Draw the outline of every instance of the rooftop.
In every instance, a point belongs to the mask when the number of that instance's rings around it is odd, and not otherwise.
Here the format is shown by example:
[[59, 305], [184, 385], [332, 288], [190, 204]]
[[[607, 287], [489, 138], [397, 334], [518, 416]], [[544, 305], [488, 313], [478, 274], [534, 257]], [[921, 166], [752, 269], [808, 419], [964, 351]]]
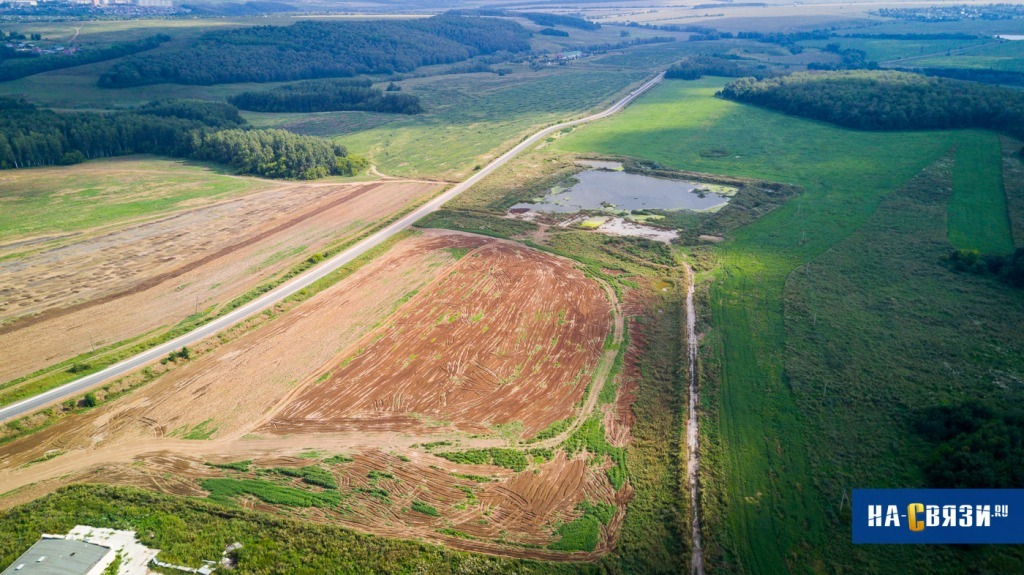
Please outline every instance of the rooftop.
[[110, 548], [82, 541], [56, 538], [44, 538], [39, 541], [10, 565], [1, 575], [85, 575], [111, 552]]

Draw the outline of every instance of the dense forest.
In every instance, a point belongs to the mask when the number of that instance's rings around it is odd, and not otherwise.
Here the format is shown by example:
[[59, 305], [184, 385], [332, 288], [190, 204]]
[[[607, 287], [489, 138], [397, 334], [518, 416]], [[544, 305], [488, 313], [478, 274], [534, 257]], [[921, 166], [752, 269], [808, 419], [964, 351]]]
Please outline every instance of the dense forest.
[[371, 80], [363, 78], [312, 80], [286, 85], [270, 90], [244, 92], [229, 98], [229, 102], [240, 109], [259, 112], [296, 112], [301, 113], [335, 111], [366, 111], [405, 114], [416, 114], [423, 111], [418, 96], [393, 93], [399, 91], [396, 83], [389, 87], [389, 93], [373, 88]]
[[707, 75], [727, 77], [738, 77], [751, 76], [759, 79], [769, 75], [769, 71], [766, 65], [744, 60], [713, 55], [701, 54], [692, 57], [672, 65], [666, 72], [665, 77], [672, 79], [695, 80]]
[[408, 72], [420, 66], [458, 62], [477, 55], [501, 52], [521, 52], [529, 50], [529, 32], [513, 21], [502, 19], [442, 15], [420, 20], [323, 22], [319, 21], [304, 21], [288, 26], [262, 26], [211, 32], [203, 35], [191, 46], [178, 51], [129, 59], [114, 66], [100, 76], [99, 86], [115, 88], [168, 82], [205, 85], [238, 82], [265, 82], [353, 76], [364, 73]]
[[345, 148], [328, 140], [276, 130], [245, 130], [237, 109], [225, 103], [181, 101], [156, 102], [133, 111], [104, 114], [79, 112], [63, 113], [40, 109], [21, 100], [0, 97], [0, 169], [18, 168], [79, 163], [88, 159], [144, 153], [199, 159], [230, 165], [242, 173], [279, 178], [313, 179], [331, 174], [350, 175], [363, 167], [361, 160], [350, 158]]
[[138, 40], [114, 44], [108, 47], [93, 49], [84, 49], [72, 55], [59, 55], [24, 57], [5, 57], [4, 51], [0, 51], [0, 81], [8, 81], [48, 71], [78, 66], [122, 57], [153, 49], [170, 40], [170, 36], [159, 34]]
[[1011, 402], [996, 404], [971, 401], [954, 406], [945, 406], [926, 410], [918, 415], [915, 425], [916, 431], [933, 446], [923, 462], [925, 472], [931, 486], [939, 488], [1024, 488], [1024, 413], [1019, 406]]
[[1024, 92], [970, 82], [891, 71], [857, 71], [810, 74], [801, 73], [759, 81], [751, 78], [738, 79], [724, 87], [719, 96], [788, 113], [858, 129], [881, 130], [974, 128], [991, 129], [1019, 137], [1024, 136]]

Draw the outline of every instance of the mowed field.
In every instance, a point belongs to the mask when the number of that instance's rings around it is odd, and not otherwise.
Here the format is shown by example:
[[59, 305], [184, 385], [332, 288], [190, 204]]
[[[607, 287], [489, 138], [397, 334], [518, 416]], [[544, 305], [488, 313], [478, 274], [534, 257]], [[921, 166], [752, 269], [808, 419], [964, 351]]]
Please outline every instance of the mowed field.
[[[449, 450], [505, 450], [506, 442], [528, 437], [557, 420], [587, 415], [585, 400], [598, 394], [614, 351], [605, 348], [615, 322], [611, 293], [567, 260], [500, 240], [453, 231], [412, 232], [344, 279], [300, 304], [281, 304], [271, 313], [195, 346], [190, 361], [159, 366], [159, 378], [131, 394], [84, 413], [70, 415], [34, 435], [6, 443], [0, 463], [0, 504], [6, 507], [29, 501], [66, 484], [91, 481], [139, 486], [180, 495], [206, 495], [223, 503], [349, 526], [384, 535], [432, 539], [469, 550], [535, 558], [564, 558], [564, 552], [546, 547], [560, 538], [555, 527], [575, 520], [589, 504], [604, 510], [596, 541], [579, 558], [595, 558], [611, 549], [631, 491], [612, 487], [603, 464], [589, 463], [585, 452], [514, 451], [516, 464], [501, 466], [444, 459], [433, 454], [440, 444]], [[251, 463], [224, 468], [205, 466], [241, 460]]]
[[[920, 172], [955, 149], [957, 162], [973, 162], [973, 169], [1000, 174], [998, 153], [990, 161], [970, 159], [978, 145], [984, 156], [995, 136], [973, 132], [870, 133], [836, 128], [714, 98], [723, 80], [707, 79], [694, 82], [666, 82], [618, 116], [577, 130], [554, 145], [566, 151], [632, 155], [677, 168], [797, 183], [805, 192], [754, 224], [731, 233], [729, 241], [712, 248], [714, 267], [702, 275], [702, 306], [709, 310], [702, 327], [702, 512], [708, 565], [720, 572], [786, 573], [823, 571], [826, 565], [849, 564], [857, 572], [882, 572], [886, 561], [855, 554], [849, 542], [848, 489], [890, 486], [892, 465], [914, 466], [913, 441], [904, 418], [869, 427], [890, 449], [836, 458], [858, 440], [850, 436], [828, 443], [816, 439], [846, 432], [834, 416], [841, 412], [849, 426], [871, 419], [877, 401], [917, 404], [911, 399], [927, 388], [932, 399], [947, 401], [995, 391], [996, 380], [981, 377], [962, 387], [946, 387], [924, 376], [916, 361], [936, 362], [911, 355], [899, 365], [881, 365], [911, 380], [867, 374], [880, 366], [871, 346], [913, 346], [929, 331], [928, 320], [951, 326], [949, 317], [908, 321], [909, 330], [867, 343], [865, 354], [834, 356], [845, 344], [789, 340], [786, 333], [800, 321], [821, 322], [824, 315], [848, 338], [861, 332], [856, 318], [822, 305], [820, 313], [799, 317], [784, 312], [784, 299], [814, 288], [794, 280], [797, 271], [861, 229], [883, 201]], [[974, 209], [969, 226], [951, 218], [949, 234], [985, 243], [990, 229], [1002, 243], [1009, 233], [1006, 211]], [[1020, 364], [969, 360], [973, 346], [986, 347], [989, 336], [969, 331], [947, 343], [958, 351], [949, 371], [998, 369], [1022, 378]], [[934, 283], [922, 295], [929, 310], [946, 309], [937, 290], [952, 289], [957, 279], [944, 274], [939, 254], [954, 247], [942, 238], [925, 251], [909, 250], [945, 279]], [[886, 321], [899, 322], [900, 298], [882, 282], [857, 282], [858, 295], [885, 307]], [[796, 387], [791, 370], [796, 351], [825, 363], [814, 373], [829, 380], [810, 387]], [[956, 554], [955, 561], [932, 563], [921, 549], [903, 549], [892, 561], [907, 560], [933, 573], [955, 572], [967, 557]], [[999, 206], [1002, 187], [987, 184], [965, 188], [948, 179], [953, 199], [963, 194], [981, 205]], [[1019, 307], [1008, 304], [1015, 295], [1000, 287], [998, 307], [1020, 325]], [[957, 209], [949, 196], [940, 196], [937, 218]], [[863, 240], [871, 242], [903, 242], [901, 232]], [[807, 407], [826, 393], [830, 408], [820, 412]], [[991, 302], [983, 297], [970, 304], [975, 314]], [[844, 254], [847, 259], [871, 258], [862, 251]], [[979, 556], [978, 561], [998, 561], [996, 552]], [[727, 149], [727, 155], [700, 152]], [[947, 228], [946, 220], [929, 224]], [[855, 265], [843, 273], [860, 273]]]
[[[48, 374], [17, 380], [56, 363], [93, 351], [114, 352], [142, 334], [154, 334], [188, 320], [201, 320], [257, 285], [281, 275], [299, 262], [349, 239], [439, 190], [438, 184], [396, 181], [369, 183], [287, 183], [226, 176], [171, 161], [126, 159], [71, 167], [11, 172], [3, 176], [11, 186], [5, 197], [11, 220], [20, 221], [24, 234], [7, 235], [0, 264], [0, 342], [10, 351], [0, 370], [3, 387], [0, 398], [8, 402], [34, 389]], [[54, 221], [52, 213], [80, 213], [79, 221]], [[76, 209], [78, 203], [90, 203], [90, 208]]]

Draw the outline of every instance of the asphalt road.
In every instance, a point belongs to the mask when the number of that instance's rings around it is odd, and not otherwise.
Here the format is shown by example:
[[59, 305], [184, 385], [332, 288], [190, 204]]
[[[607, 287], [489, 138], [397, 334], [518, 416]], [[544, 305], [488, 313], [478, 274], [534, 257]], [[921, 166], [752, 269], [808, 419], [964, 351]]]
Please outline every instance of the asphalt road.
[[273, 305], [305, 288], [374, 248], [453, 198], [467, 190], [522, 152], [550, 134], [568, 127], [605, 118], [619, 111], [663, 79], [663, 72], [605, 110], [586, 117], [554, 125], [543, 129], [524, 140], [466, 180], [454, 186], [426, 204], [318, 266], [230, 313], [175, 339], [92, 374], [0, 409], [0, 421], [22, 416], [37, 409], [83, 392], [109, 379], [127, 374], [167, 355], [171, 352], [215, 334]]

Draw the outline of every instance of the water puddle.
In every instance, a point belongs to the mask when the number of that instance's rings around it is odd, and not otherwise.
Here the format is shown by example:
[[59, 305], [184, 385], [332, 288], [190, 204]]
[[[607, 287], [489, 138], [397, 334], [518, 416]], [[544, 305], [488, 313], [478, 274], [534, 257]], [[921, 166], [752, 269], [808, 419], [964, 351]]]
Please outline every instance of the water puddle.
[[[512, 210], [532, 210], [541, 212], [570, 213], [588, 210], [603, 210], [619, 213], [650, 209], [678, 210], [713, 210], [727, 204], [736, 189], [704, 183], [657, 178], [610, 169], [588, 169], [575, 177], [571, 187], [557, 186], [546, 196], [512, 206]], [[608, 164], [617, 164], [613, 162], [602, 162]]]

